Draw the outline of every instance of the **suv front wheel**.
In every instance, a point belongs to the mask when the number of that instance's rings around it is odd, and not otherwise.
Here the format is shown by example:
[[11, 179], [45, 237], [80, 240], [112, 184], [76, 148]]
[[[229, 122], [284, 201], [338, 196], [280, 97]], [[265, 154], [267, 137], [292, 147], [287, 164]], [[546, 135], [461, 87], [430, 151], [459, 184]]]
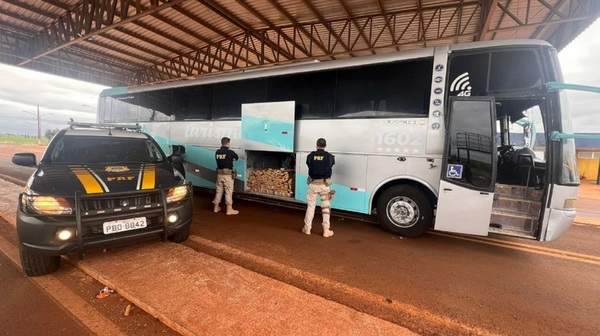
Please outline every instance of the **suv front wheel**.
[[191, 229], [191, 223], [188, 223], [183, 227], [176, 233], [168, 237], [169, 240], [176, 243], [180, 243], [188, 239], [190, 235]]
[[20, 253], [21, 265], [27, 276], [39, 276], [49, 274], [55, 272], [60, 266], [61, 256], [51, 256], [40, 254], [33, 252], [26, 247], [20, 245]]

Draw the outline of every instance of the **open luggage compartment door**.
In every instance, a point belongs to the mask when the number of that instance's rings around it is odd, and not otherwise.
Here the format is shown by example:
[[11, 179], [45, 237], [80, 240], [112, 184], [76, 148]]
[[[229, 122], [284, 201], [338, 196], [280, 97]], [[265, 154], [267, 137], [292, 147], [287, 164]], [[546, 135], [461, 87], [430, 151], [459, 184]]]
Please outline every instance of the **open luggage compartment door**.
[[283, 152], [290, 153], [294, 152], [294, 147], [295, 127], [294, 123], [295, 111], [295, 101], [287, 101], [285, 102], [278, 102], [242, 104], [242, 129], [241, 136], [246, 150], [257, 151]]

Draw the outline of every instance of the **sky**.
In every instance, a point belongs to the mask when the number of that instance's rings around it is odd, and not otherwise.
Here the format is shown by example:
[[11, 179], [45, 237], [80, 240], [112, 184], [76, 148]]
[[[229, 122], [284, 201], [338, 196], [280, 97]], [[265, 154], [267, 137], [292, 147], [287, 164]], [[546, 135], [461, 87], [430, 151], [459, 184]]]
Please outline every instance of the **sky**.
[[24, 134], [37, 135], [38, 131], [37, 124], [37, 114], [38, 104], [41, 123], [41, 132], [43, 137], [46, 129], [66, 128], [69, 118], [82, 122], [95, 122], [95, 114], [99, 93], [107, 87], [57, 76], [50, 75], [21, 68], [0, 64], [0, 133]]
[[[37, 135], [37, 113], [38, 105], [41, 118], [42, 137], [46, 130], [66, 127], [69, 118], [82, 122], [95, 122], [95, 112], [99, 93], [107, 87], [89, 83], [0, 64], [0, 133], [7, 133]], [[566, 83], [600, 86], [600, 68], [597, 61], [600, 50], [600, 18], [558, 53]], [[573, 113], [573, 131], [577, 133], [600, 133], [600, 129], [596, 126], [600, 119], [600, 93], [578, 93], [570, 96], [570, 103]]]

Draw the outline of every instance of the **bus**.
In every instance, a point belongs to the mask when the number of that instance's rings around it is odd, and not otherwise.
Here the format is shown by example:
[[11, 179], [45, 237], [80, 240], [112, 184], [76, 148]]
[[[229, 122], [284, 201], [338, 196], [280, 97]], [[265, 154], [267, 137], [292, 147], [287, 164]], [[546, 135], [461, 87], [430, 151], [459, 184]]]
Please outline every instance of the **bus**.
[[331, 204], [333, 210], [375, 218], [386, 230], [409, 238], [421, 235], [430, 229], [464, 234], [486, 236], [492, 233], [542, 241], [553, 241], [565, 233], [573, 222], [579, 182], [574, 139], [564, 135], [572, 134], [567, 94], [570, 87], [563, 82], [556, 49], [543, 40], [507, 40], [445, 45], [385, 54], [320, 62], [316, 61], [202, 76], [197, 79], [131, 87], [117, 87], [104, 90], [99, 97], [97, 122], [102, 123], [139, 123], [165, 150], [185, 148], [185, 176], [195, 187], [215, 189], [215, 153], [223, 136], [232, 139], [232, 148], [240, 157], [234, 167], [237, 171], [234, 193], [275, 203], [285, 201], [301, 204], [306, 202], [308, 170], [305, 161], [319, 137], [327, 140], [327, 150], [336, 156], [332, 188], [337, 192]]

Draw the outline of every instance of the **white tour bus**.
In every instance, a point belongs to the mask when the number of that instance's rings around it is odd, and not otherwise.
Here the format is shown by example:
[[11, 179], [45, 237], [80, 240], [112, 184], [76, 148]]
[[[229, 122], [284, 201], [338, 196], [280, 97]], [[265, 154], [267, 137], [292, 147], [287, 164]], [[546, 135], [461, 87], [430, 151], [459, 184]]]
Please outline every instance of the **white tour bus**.
[[419, 236], [429, 229], [485, 236], [490, 232], [550, 242], [564, 234], [573, 222], [579, 181], [568, 106], [566, 96], [569, 85], [564, 84], [555, 49], [546, 42], [533, 40], [512, 40], [469, 43], [325, 62], [314, 62], [201, 77], [193, 80], [134, 87], [118, 87], [104, 90], [99, 97], [98, 123], [138, 123], [167, 150], [185, 148], [185, 175], [194, 186], [214, 189], [216, 165], [214, 155], [222, 137], [228, 136], [241, 159], [234, 164], [238, 174], [234, 185], [236, 193], [272, 201], [306, 202], [307, 180], [306, 155], [315, 149], [316, 139], [327, 139], [327, 150], [336, 156], [333, 179], [336, 195], [332, 203], [333, 209], [367, 215], [376, 214], [381, 225], [393, 233], [406, 236]]

